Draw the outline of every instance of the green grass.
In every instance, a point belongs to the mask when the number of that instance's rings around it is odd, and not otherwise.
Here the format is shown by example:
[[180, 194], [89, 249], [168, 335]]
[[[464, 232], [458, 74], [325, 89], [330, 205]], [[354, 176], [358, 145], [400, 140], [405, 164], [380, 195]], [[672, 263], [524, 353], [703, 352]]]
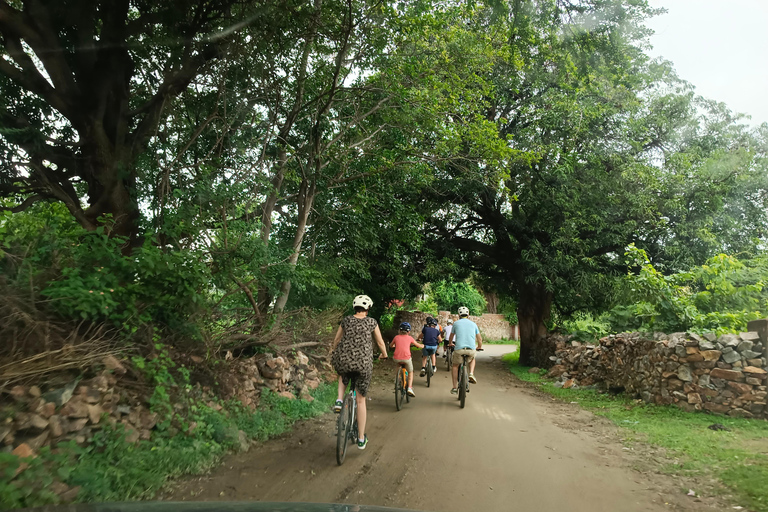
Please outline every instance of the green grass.
[[518, 340], [508, 339], [504, 339], [500, 340], [483, 340], [483, 344], [496, 345], [519, 345], [519, 341]]
[[[582, 407], [611, 420], [631, 433], [627, 439], [662, 447], [675, 462], [660, 469], [666, 472], [693, 476], [704, 475], [716, 477], [729, 492], [733, 494], [739, 505], [761, 512], [768, 512], [768, 422], [761, 420], [740, 419], [699, 413], [687, 413], [675, 407], [646, 404], [623, 395], [604, 394], [588, 389], [564, 389], [556, 387], [539, 373], [528, 373], [529, 368], [518, 365], [519, 354], [515, 352], [502, 357], [510, 366], [510, 370], [521, 380], [533, 383], [545, 392], [556, 398], [570, 402], [578, 402]], [[727, 426], [732, 431], [714, 431], [706, 428], [715, 422]], [[695, 489], [699, 492], [721, 493], [724, 489]]]
[[76, 502], [98, 502], [152, 499], [169, 479], [190, 474], [200, 474], [216, 466], [224, 454], [239, 448], [238, 430], [243, 430], [250, 439], [263, 441], [286, 432], [296, 421], [313, 417], [328, 412], [336, 396], [336, 386], [324, 384], [312, 393], [315, 401], [290, 400], [269, 392], [262, 396], [259, 410], [252, 411], [235, 402], [226, 403], [220, 412], [199, 403], [194, 406], [196, 426], [191, 435], [166, 431], [154, 431], [151, 440], [131, 444], [126, 441], [122, 428], [105, 428], [95, 435], [92, 443], [86, 447], [79, 447], [74, 443], [60, 444], [55, 451], [44, 447], [37, 458], [27, 462], [30, 466], [15, 479], [10, 481], [20, 461], [12, 454], [0, 453], [0, 509], [12, 509], [58, 503], [58, 497], [46, 489], [56, 479], [72, 487], [81, 486]]

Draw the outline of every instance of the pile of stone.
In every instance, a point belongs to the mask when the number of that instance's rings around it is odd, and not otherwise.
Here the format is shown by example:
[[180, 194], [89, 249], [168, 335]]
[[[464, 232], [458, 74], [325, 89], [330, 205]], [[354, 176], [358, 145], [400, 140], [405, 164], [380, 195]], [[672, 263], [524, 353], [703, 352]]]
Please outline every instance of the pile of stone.
[[672, 404], [689, 411], [703, 410], [738, 417], [753, 417], [768, 418], [766, 403], [768, 374], [763, 344], [757, 332], [745, 332], [738, 335], [728, 334], [717, 337], [711, 333], [700, 336], [694, 333], [655, 334], [650, 336], [640, 333], [624, 333], [601, 338], [598, 345], [583, 344], [561, 335], [552, 335], [544, 341], [551, 354], [541, 366], [549, 367], [547, 376], [558, 379], [559, 385], [565, 388], [592, 385], [624, 391], [647, 402], [661, 404]]
[[[0, 443], [3, 451], [14, 454], [21, 458], [35, 457], [41, 448], [72, 440], [80, 445], [88, 445], [95, 433], [106, 424], [124, 426], [127, 441], [132, 443], [149, 439], [159, 417], [148, 408], [148, 397], [131, 390], [137, 387], [125, 365], [111, 355], [102, 360], [101, 369], [96, 376], [86, 380], [73, 381], [62, 387], [44, 392], [37, 386], [15, 386], [7, 392], [0, 404]], [[249, 358], [230, 361], [226, 366], [226, 372], [218, 377], [219, 386], [216, 390], [197, 385], [196, 391], [212, 408], [221, 409], [212, 398], [239, 399], [247, 408], [256, 409], [264, 387], [286, 398], [312, 400], [309, 392], [320, 385], [321, 375], [305, 354], [297, 351], [292, 358], [262, 354]], [[57, 484], [57, 492], [64, 502], [76, 498], [77, 490]], [[196, 356], [187, 356], [191, 365], [204, 362]], [[16, 474], [27, 468], [22, 464]]]

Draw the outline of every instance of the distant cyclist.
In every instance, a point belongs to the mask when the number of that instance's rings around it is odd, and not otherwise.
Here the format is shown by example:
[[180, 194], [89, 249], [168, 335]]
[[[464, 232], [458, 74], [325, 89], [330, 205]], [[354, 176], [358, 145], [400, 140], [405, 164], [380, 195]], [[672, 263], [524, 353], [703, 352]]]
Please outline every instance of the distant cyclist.
[[439, 329], [437, 327], [437, 321], [431, 317], [427, 317], [427, 325], [422, 329], [422, 333], [418, 336], [418, 342], [423, 340], [424, 348], [422, 352], [422, 367], [420, 375], [422, 377], [426, 375], [426, 368], [427, 358], [431, 359], [433, 369], [436, 369], [436, 360], [435, 355], [439, 344], [442, 340]]
[[447, 358], [448, 351], [450, 342], [449, 343], [450, 335], [452, 330], [453, 320], [449, 318], [447, 321], [447, 325], [444, 329], [443, 339], [444, 343], [442, 358]]
[[450, 339], [450, 343], [454, 348], [452, 366], [452, 385], [451, 394], [458, 394], [458, 368], [462, 363], [462, 356], [467, 355], [469, 360], [469, 382], [473, 384], [477, 383], [474, 373], [475, 367], [475, 352], [476, 348], [482, 348], [482, 338], [478, 326], [468, 318], [470, 309], [463, 306], [458, 309], [460, 319], [453, 324]]
[[399, 327], [399, 334], [393, 338], [390, 346], [395, 348], [393, 359], [396, 363], [406, 367], [408, 372], [407, 393], [414, 398], [415, 394], [412, 388], [413, 380], [413, 366], [410, 346], [415, 346], [423, 349], [424, 345], [420, 344], [410, 335], [411, 325], [407, 322], [402, 322]]
[[346, 317], [342, 320], [332, 345], [332, 364], [338, 375], [338, 397], [334, 407], [334, 412], [339, 413], [342, 409], [344, 393], [352, 377], [356, 378], [357, 404], [357, 419], [359, 436], [358, 443], [358, 448], [362, 450], [367, 446], [368, 437], [365, 433], [366, 419], [366, 395], [371, 381], [373, 370], [373, 346], [371, 342], [372, 336], [381, 351], [381, 359], [387, 359], [386, 347], [376, 320], [368, 316], [369, 310], [373, 303], [372, 299], [366, 295], [359, 295], [353, 300], [354, 314]]

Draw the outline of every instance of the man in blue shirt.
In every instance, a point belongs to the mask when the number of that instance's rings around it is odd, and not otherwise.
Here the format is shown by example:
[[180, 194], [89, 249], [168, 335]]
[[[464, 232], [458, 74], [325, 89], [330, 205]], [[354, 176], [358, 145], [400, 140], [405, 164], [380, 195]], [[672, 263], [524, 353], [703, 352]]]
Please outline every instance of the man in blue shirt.
[[454, 346], [452, 372], [452, 380], [453, 386], [451, 393], [458, 394], [458, 368], [461, 364], [463, 355], [468, 356], [469, 362], [469, 382], [473, 384], [477, 383], [474, 373], [476, 348], [482, 348], [482, 338], [478, 326], [468, 318], [470, 309], [463, 306], [458, 309], [460, 319], [454, 323], [450, 336], [450, 344]]

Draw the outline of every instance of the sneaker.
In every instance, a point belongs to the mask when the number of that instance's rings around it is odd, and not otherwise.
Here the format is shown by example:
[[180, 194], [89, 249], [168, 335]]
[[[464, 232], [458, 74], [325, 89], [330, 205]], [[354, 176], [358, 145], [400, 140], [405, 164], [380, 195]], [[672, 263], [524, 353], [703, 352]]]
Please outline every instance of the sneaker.
[[362, 441], [358, 439], [357, 445], [358, 447], [358, 449], [363, 450], [365, 449], [368, 443], [368, 438], [367, 433], [364, 437], [364, 441], [363, 439]]
[[422, 367], [424, 368], [421, 369], [420, 376], [423, 377], [426, 375], [426, 368]]
[[433, 376], [437, 371], [437, 366], [433, 366], [432, 371]]
[[475, 384], [477, 383], [477, 380], [473, 374], [469, 374], [468, 379], [470, 383]]
[[333, 407], [333, 411], [336, 413], [340, 413], [342, 409], [343, 403], [343, 401], [339, 400], [337, 400], [334, 405]]
[[415, 397], [415, 394], [412, 388], [408, 388], [407, 390], [407, 394], [412, 397]]
[[451, 390], [451, 394], [458, 394], [458, 389], [456, 388], [452, 388]]

